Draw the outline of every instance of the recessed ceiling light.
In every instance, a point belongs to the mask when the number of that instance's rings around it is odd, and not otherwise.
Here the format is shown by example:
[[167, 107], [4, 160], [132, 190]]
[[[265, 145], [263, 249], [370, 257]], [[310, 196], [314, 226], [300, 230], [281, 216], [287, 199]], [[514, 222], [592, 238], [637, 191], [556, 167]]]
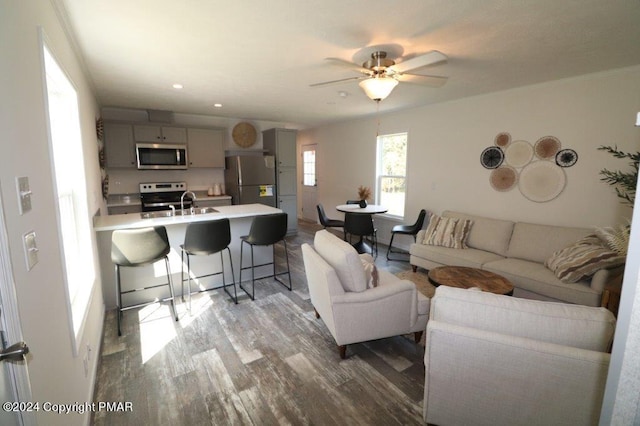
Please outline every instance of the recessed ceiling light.
[[222, 104], [221, 103], [217, 103], [213, 105], [215, 108], [221, 108], [222, 106]]
[[174, 83], [172, 87], [175, 89], [183, 89], [183, 85], [178, 83]]

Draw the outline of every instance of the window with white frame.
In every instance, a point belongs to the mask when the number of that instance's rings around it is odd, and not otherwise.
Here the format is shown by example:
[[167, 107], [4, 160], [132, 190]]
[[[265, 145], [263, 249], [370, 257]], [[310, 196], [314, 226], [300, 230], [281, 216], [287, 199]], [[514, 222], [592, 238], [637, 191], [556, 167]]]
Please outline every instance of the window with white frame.
[[316, 150], [304, 150], [303, 153], [303, 186], [316, 186]]
[[44, 70], [46, 79], [46, 95], [51, 155], [53, 164], [53, 179], [56, 198], [58, 223], [61, 241], [60, 245], [63, 257], [64, 275], [70, 311], [70, 317], [74, 347], [77, 353], [81, 333], [95, 279], [95, 264], [91, 233], [92, 231], [88, 209], [86, 183], [77, 94], [74, 87], [45, 44], [43, 43]]
[[385, 206], [388, 210], [387, 214], [399, 217], [404, 217], [406, 190], [407, 146], [407, 133], [397, 133], [399, 134], [381, 135], [377, 137], [377, 169], [376, 192], [376, 203]]

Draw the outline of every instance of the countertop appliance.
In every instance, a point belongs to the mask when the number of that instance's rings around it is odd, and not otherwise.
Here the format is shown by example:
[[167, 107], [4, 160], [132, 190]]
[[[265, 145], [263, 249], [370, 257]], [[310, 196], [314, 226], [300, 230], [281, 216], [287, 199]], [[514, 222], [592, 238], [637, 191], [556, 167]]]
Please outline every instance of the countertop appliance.
[[274, 156], [232, 156], [226, 157], [225, 180], [225, 189], [228, 195], [232, 195], [232, 204], [247, 204], [258, 203], [274, 207], [276, 206], [275, 162]]
[[188, 160], [187, 155], [187, 144], [167, 144], [145, 143], [136, 143], [136, 148], [137, 168], [141, 170], [150, 169], [154, 170], [169, 169], [187, 169]]
[[[148, 183], [139, 183], [140, 190], [141, 206], [143, 212], [167, 210], [172, 206], [177, 210], [181, 208], [180, 203], [182, 194], [187, 190], [187, 186], [186, 182], [152, 182]], [[190, 208], [193, 201], [189, 195], [184, 196], [184, 208]]]

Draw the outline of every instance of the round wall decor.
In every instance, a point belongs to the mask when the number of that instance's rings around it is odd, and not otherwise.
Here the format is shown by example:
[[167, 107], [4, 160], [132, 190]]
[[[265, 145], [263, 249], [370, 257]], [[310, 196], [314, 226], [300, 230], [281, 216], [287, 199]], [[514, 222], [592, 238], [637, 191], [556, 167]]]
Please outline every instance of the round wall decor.
[[493, 189], [497, 191], [503, 192], [511, 190], [516, 184], [518, 180], [518, 174], [516, 170], [510, 166], [504, 165], [492, 170], [490, 177], [490, 183]]
[[504, 159], [504, 154], [502, 150], [498, 147], [493, 146], [485, 149], [481, 154], [480, 161], [483, 166], [488, 169], [494, 169], [500, 166]]
[[576, 152], [572, 149], [563, 149], [558, 152], [555, 157], [556, 164], [561, 167], [570, 167], [574, 165], [578, 160], [578, 156]]
[[526, 166], [531, 160], [533, 156], [533, 148], [529, 142], [522, 140], [511, 142], [505, 151], [505, 162], [509, 165], [516, 168], [520, 168]]
[[555, 198], [561, 193], [565, 186], [566, 182], [566, 176], [563, 169], [552, 162], [548, 161], [534, 161], [529, 164], [520, 171], [519, 186], [521, 193], [528, 199], [535, 202], [546, 202]]
[[494, 142], [496, 146], [503, 148], [505, 148], [511, 141], [511, 135], [507, 132], [502, 132], [497, 134], [494, 141]]
[[256, 142], [257, 134], [255, 127], [251, 124], [247, 122], [242, 122], [235, 125], [232, 131], [232, 137], [235, 144], [239, 146], [244, 148], [251, 147]]
[[546, 136], [539, 139], [536, 142], [534, 146], [534, 151], [536, 156], [541, 159], [553, 159], [560, 149], [561, 145], [560, 141], [556, 137], [550, 136]]

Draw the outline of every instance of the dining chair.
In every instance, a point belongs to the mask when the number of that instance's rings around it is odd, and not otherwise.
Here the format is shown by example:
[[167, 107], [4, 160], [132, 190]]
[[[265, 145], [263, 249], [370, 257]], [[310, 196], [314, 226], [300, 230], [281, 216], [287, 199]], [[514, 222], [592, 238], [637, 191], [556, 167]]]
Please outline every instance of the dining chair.
[[324, 229], [329, 228], [342, 228], [344, 237], [346, 240], [346, 234], [344, 230], [344, 221], [335, 219], [332, 219], [327, 216], [323, 207], [322, 204], [318, 204], [317, 209], [318, 215], [320, 222]]
[[[170, 300], [175, 319], [178, 322], [178, 317], [175, 305], [175, 300], [168, 256], [170, 249], [166, 228], [161, 226], [136, 229], [112, 231], [111, 259], [115, 266], [116, 278], [118, 335], [121, 336], [121, 317], [123, 311], [156, 303], [156, 299], [146, 302], [124, 307], [122, 303], [122, 295], [155, 288], [167, 285], [171, 296], [165, 300]], [[138, 267], [152, 264], [163, 259], [165, 260], [167, 283], [149, 286], [122, 291], [121, 286], [120, 267]]]
[[[184, 283], [187, 282], [188, 294], [188, 308], [191, 313], [191, 300], [192, 288], [191, 284], [192, 280], [209, 277], [222, 274], [222, 286], [218, 286], [205, 289], [200, 291], [207, 291], [222, 288], [231, 298], [237, 304], [238, 302], [231, 253], [229, 247], [231, 240], [230, 220], [225, 218], [223, 219], [201, 222], [193, 222], [188, 224], [186, 230], [184, 243], [181, 247], [182, 271], [181, 270], [182, 299], [184, 302]], [[190, 260], [192, 256], [204, 255], [205, 256], [212, 255], [220, 252], [221, 267], [221, 271], [206, 274], [198, 276], [192, 276], [192, 272]], [[231, 268], [232, 280], [231, 284], [226, 283], [224, 271], [224, 258], [223, 253], [226, 248]], [[186, 256], [187, 267], [187, 279], [184, 278], [184, 261]], [[233, 287], [233, 294], [228, 290], [229, 285]]]
[[393, 250], [392, 246], [394, 238], [396, 234], [408, 235], [412, 235], [415, 243], [417, 233], [422, 229], [425, 219], [427, 211], [423, 208], [419, 213], [417, 220], [414, 224], [410, 225], [397, 225], [393, 227], [391, 232], [392, 234], [390, 242], [386, 254], [387, 260], [408, 261], [408, 259], [391, 259], [389, 255], [392, 253], [406, 253], [406, 252], [397, 250]]
[[[367, 252], [370, 248], [371, 254], [375, 257], [377, 257], [378, 250], [377, 243], [377, 231], [374, 225], [372, 215], [368, 214], [354, 213], [345, 213], [345, 235], [349, 235], [349, 239], [351, 243], [351, 236], [356, 236], [360, 237], [359, 243], [354, 244], [359, 253]], [[364, 240], [365, 237], [369, 237], [371, 241], [372, 246], [369, 248]]]
[[[278, 213], [268, 215], [256, 216], [252, 222], [249, 234], [241, 237], [240, 280], [240, 288], [253, 300], [255, 300], [255, 280], [271, 276], [286, 288], [291, 291], [292, 287], [288, 256], [286, 239], [285, 238], [287, 230], [287, 213]], [[254, 260], [254, 246], [272, 246], [273, 256], [273, 261], [262, 264], [255, 265]], [[287, 270], [276, 274], [276, 260], [275, 245], [279, 242], [283, 242]], [[256, 278], [255, 275], [255, 268], [269, 265], [273, 265], [273, 274]], [[243, 285], [242, 278], [242, 270], [251, 269], [251, 279], [252, 289], [250, 293]], [[251, 265], [243, 267], [243, 250], [245, 244], [249, 245], [251, 252]], [[288, 284], [278, 276], [288, 274]]]

